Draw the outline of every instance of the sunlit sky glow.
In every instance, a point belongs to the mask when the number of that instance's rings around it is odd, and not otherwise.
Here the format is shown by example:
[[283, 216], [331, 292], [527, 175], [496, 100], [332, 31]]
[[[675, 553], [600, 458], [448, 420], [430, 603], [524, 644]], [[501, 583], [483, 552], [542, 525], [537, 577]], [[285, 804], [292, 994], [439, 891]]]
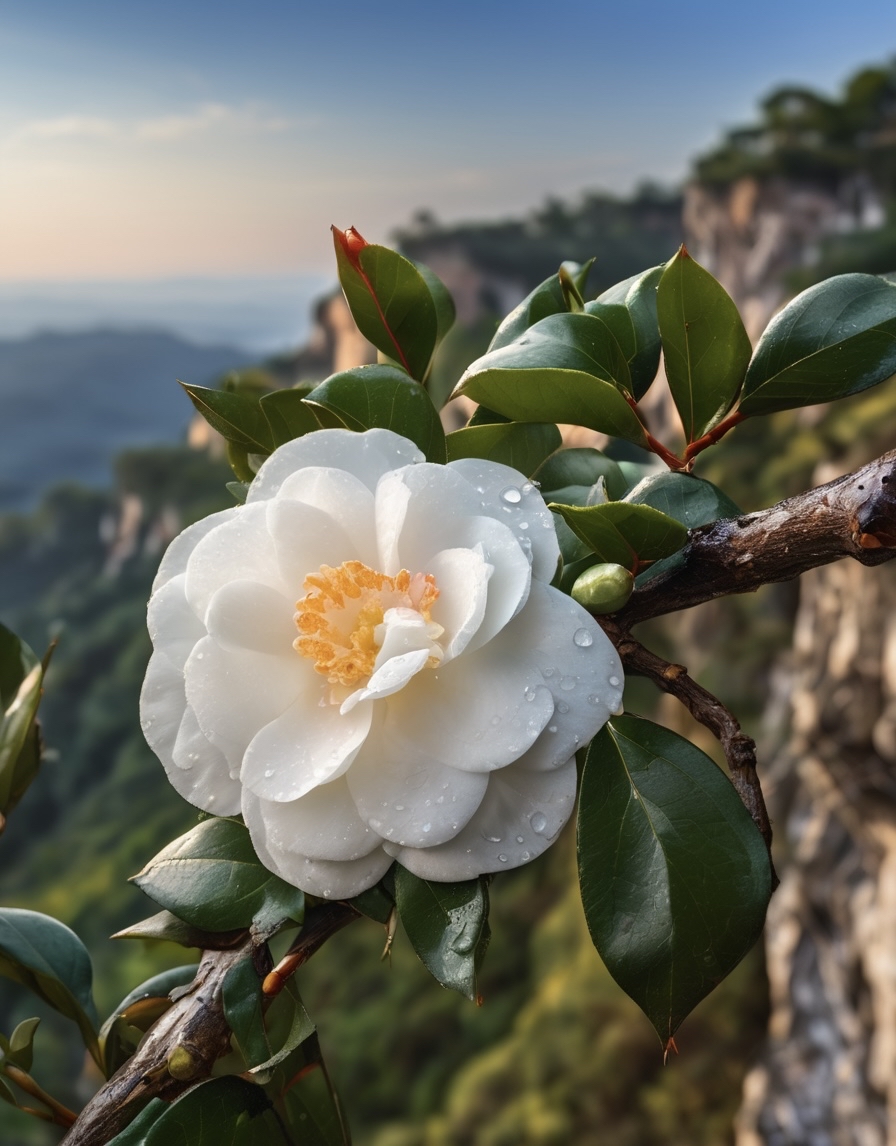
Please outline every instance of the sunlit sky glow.
[[291, 0], [152, 0], [0, 0], [0, 282], [325, 273], [333, 266], [328, 225], [355, 225], [370, 239], [381, 240], [423, 206], [444, 220], [495, 216], [532, 209], [552, 193], [572, 198], [588, 187], [626, 192], [642, 179], [680, 181], [694, 155], [718, 139], [720, 130], [753, 118], [757, 100], [777, 83], [793, 80], [833, 93], [857, 66], [887, 60], [896, 50], [896, 5], [890, 0], [853, 3], [762, 0], [735, 6], [716, 0], [536, 3], [457, 0], [448, 6], [396, 0], [325, 5]]

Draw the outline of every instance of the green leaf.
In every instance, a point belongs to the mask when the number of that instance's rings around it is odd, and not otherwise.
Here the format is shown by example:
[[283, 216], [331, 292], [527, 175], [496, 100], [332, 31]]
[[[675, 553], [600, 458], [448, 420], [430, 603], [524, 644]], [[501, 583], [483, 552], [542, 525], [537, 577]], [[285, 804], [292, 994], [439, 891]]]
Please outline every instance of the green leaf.
[[389, 248], [366, 243], [353, 228], [345, 233], [333, 228], [339, 278], [348, 304], [359, 330], [379, 351], [402, 365], [412, 377], [421, 382], [425, 378], [441, 332], [445, 331], [447, 318], [443, 293], [434, 298], [427, 279], [413, 263]]
[[40, 699], [43, 673], [41, 664], [31, 649], [6, 627], [0, 624], [0, 813], [5, 814], [12, 809], [37, 773], [40, 761], [40, 738], [34, 722]]
[[363, 915], [381, 924], [387, 924], [395, 907], [394, 900], [380, 883], [348, 901], [358, 911]]
[[598, 450], [590, 447], [562, 449], [547, 460], [532, 476], [538, 481], [544, 500], [582, 506], [589, 504], [588, 500], [597, 483], [602, 479], [609, 499], [617, 500], [623, 497], [628, 487], [627, 481], [618, 464]]
[[414, 261], [413, 265], [424, 280], [434, 303], [437, 321], [437, 330], [436, 347], [453, 327], [456, 317], [456, 309], [452, 296], [445, 285], [430, 268], [421, 263]]
[[445, 461], [445, 437], [439, 416], [426, 390], [399, 367], [384, 365], [368, 365], [351, 369], [331, 376], [313, 390], [307, 400], [310, 405], [322, 407], [337, 414], [349, 429], [362, 430], [378, 427], [391, 430], [414, 442], [424, 453], [429, 461], [441, 463]]
[[677, 254], [667, 265], [657, 286], [657, 311], [668, 382], [689, 443], [698, 439], [720, 422], [736, 401], [750, 359], [751, 345], [735, 303], [714, 277], [691, 258], [683, 245]]
[[303, 388], [277, 390], [263, 396], [260, 400], [259, 405], [269, 428], [272, 445], [276, 447], [320, 428], [320, 424], [313, 411], [304, 400], [309, 390]]
[[418, 878], [397, 864], [395, 871], [396, 905], [404, 928], [415, 951], [432, 975], [444, 986], [459, 992], [475, 1003], [478, 998], [476, 978], [490, 938], [488, 922], [488, 884], [483, 878], [452, 884], [432, 882]]
[[581, 310], [581, 294], [584, 283], [582, 275], [586, 277], [594, 260], [590, 260], [583, 268], [573, 263], [565, 263], [560, 271], [542, 282], [507, 315], [499, 326], [488, 348], [489, 353], [513, 343], [529, 328], [548, 316], [570, 312], [573, 308], [570, 301], [574, 299]]
[[711, 482], [689, 474], [667, 472], [650, 475], [626, 494], [624, 499], [627, 503], [648, 505], [677, 520], [689, 530], [723, 518], [740, 516], [742, 512], [734, 502], [720, 489]]
[[104, 1074], [109, 1077], [132, 1056], [144, 1034], [172, 1005], [171, 993], [176, 989], [188, 986], [196, 976], [197, 965], [193, 964], [174, 968], [154, 976], [130, 992], [118, 1005], [104, 1022], [99, 1034], [99, 1043]]
[[190, 385], [180, 382], [194, 406], [207, 422], [229, 442], [251, 453], [269, 454], [276, 445], [271, 426], [264, 414], [258, 397], [241, 393]]
[[869, 388], [896, 374], [896, 285], [866, 274], [845, 274], [814, 286], [797, 296], [771, 322], [759, 342], [748, 368], [739, 409], [745, 415], [759, 415], [836, 400]]
[[270, 1051], [269, 1056], [252, 1068], [252, 1073], [264, 1080], [277, 1068], [284, 1064], [289, 1065], [291, 1056], [315, 1034], [315, 1026], [306, 1011], [294, 980], [288, 980], [282, 991], [276, 996], [266, 1012], [265, 1023]]
[[40, 1023], [40, 1018], [34, 1017], [22, 1021], [14, 1029], [8, 1040], [9, 1048], [5, 1056], [7, 1060], [25, 1072], [30, 1072], [33, 1061], [33, 1042], [36, 1031]]
[[204, 821], [160, 851], [133, 880], [151, 898], [188, 923], [203, 930], [220, 932], [255, 926], [256, 930], [271, 934], [286, 920], [303, 921], [304, 894], [275, 876], [262, 865], [254, 853], [246, 826], [231, 819], [212, 818]]
[[107, 1146], [292, 1146], [283, 1136], [270, 1112], [270, 1102], [261, 1087], [237, 1077], [223, 1077], [210, 1080], [193, 1087], [170, 1104], [154, 1099], [127, 1128], [110, 1140]]
[[497, 411], [513, 421], [568, 423], [580, 425], [645, 446], [647, 442], [645, 431], [639, 420], [617, 388], [611, 384], [578, 371], [546, 368], [542, 369], [490, 369], [470, 378], [455, 392], [455, 396], [462, 394]]
[[[602, 314], [600, 308], [604, 306], [623, 306], [628, 314], [634, 345], [624, 345], [631, 378], [631, 393], [640, 400], [656, 376], [659, 366], [661, 343], [658, 324], [656, 287], [664, 268], [657, 266], [627, 279], [604, 292], [592, 303], [585, 306], [586, 313]], [[616, 332], [613, 321], [618, 322], [621, 328], [617, 338], [621, 344], [628, 335], [628, 329], [617, 314], [608, 324]]]
[[771, 869], [765, 844], [730, 782], [711, 760], [684, 738], [639, 717], [614, 718], [591, 742], [583, 774], [578, 823], [579, 869], [583, 904], [591, 937], [614, 979], [643, 1008], [665, 1045], [688, 1013], [734, 968], [760, 935], [771, 890]]
[[12, 1089], [8, 1085], [0, 1073], [0, 1099], [17, 1108], [19, 1104]]
[[114, 934], [112, 939], [130, 938], [148, 941], [161, 941], [172, 942], [188, 948], [198, 948], [204, 950], [224, 950], [233, 946], [244, 936], [245, 928], [216, 933], [203, 930], [192, 926], [168, 911], [164, 910]]
[[281, 1088], [276, 1106], [295, 1137], [295, 1141], [303, 1146], [350, 1146], [351, 1138], [341, 1110], [340, 1104], [321, 1055], [318, 1039], [315, 1033], [304, 1042], [295, 1057], [297, 1061], [289, 1063], [289, 1077]]
[[260, 980], [251, 957], [247, 956], [229, 969], [222, 983], [222, 1001], [226, 1020], [247, 1067], [257, 1067], [271, 1058], [273, 1052], [268, 1038], [264, 1020], [263, 995]]
[[502, 423], [471, 426], [450, 433], [446, 438], [447, 461], [468, 457], [482, 458], [507, 465], [530, 477], [544, 461], [559, 448], [562, 442], [562, 436], [557, 426], [551, 423], [519, 422], [502, 422]]
[[[455, 395], [462, 393], [472, 396], [467, 382], [482, 373], [500, 370], [531, 370], [582, 373], [589, 377], [600, 379], [626, 391], [631, 385], [626, 357], [615, 336], [602, 319], [583, 313], [550, 315], [527, 329], [512, 342], [498, 349], [488, 351], [468, 367], [455, 390]], [[501, 407], [492, 407], [503, 413]], [[550, 422], [558, 419], [544, 418]]]
[[91, 1055], [99, 1063], [99, 1054], [96, 1031], [98, 1020], [92, 994], [92, 966], [89, 954], [81, 941], [68, 927], [46, 915], [24, 909], [0, 908], [0, 974], [21, 984], [62, 1014], [75, 1022]]
[[635, 505], [618, 501], [586, 507], [580, 507], [553, 503], [548, 507], [560, 514], [576, 535], [604, 562], [618, 564], [633, 571], [638, 563], [658, 560], [667, 557], [682, 547], [687, 542], [687, 530], [680, 522], [646, 505]]

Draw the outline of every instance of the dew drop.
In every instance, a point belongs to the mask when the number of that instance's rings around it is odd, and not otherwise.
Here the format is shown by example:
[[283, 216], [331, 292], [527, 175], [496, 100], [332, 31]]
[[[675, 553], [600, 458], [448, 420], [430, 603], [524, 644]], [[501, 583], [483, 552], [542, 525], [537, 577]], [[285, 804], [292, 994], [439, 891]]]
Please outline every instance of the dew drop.
[[430, 799], [426, 799], [424, 803], [426, 807], [432, 806], [431, 805], [432, 801]]
[[555, 725], [550, 725], [548, 728], [548, 732], [552, 734], [556, 733], [557, 731], [557, 726]]
[[601, 702], [600, 698], [595, 694], [590, 694], [587, 698], [589, 704], [595, 705], [599, 705]]
[[573, 640], [576, 646], [584, 648], [591, 646], [593, 643], [593, 636], [587, 629], [581, 628], [574, 633]]
[[547, 819], [543, 812], [535, 812], [529, 817], [531, 826], [534, 832], [539, 835], [544, 833], [547, 827]]
[[522, 851], [521, 856], [522, 860], [525, 862], [529, 861], [530, 857], [530, 851]]
[[[569, 692], [574, 690], [576, 686], [577, 680], [576, 678], [567, 676], [562, 678], [560, 682], [560, 688], [564, 691]], [[612, 684], [612, 677], [611, 682]]]
[[274, 769], [266, 769], [264, 772], [264, 777], [268, 779], [272, 778], [274, 774]]
[[502, 491], [501, 496], [502, 500], [510, 504], [518, 504], [521, 500], [522, 495], [519, 489], [513, 486], [509, 486]]
[[529, 530], [529, 523], [525, 521], [517, 523], [520, 530]]
[[395, 806], [395, 810], [399, 812], [403, 811], [405, 810], [405, 806], [400, 804], [396, 804]]
[[520, 835], [516, 835], [516, 842], [521, 845], [524, 841], [524, 837]]
[[608, 679], [608, 683], [613, 687], [618, 687], [620, 684], [620, 679], [615, 676], [610, 676]]
[[565, 702], [559, 701], [556, 706], [556, 710], [563, 715], [569, 711], [569, 706]]
[[502, 842], [502, 836], [498, 835], [489, 835], [483, 832], [481, 837], [488, 842], [494, 843], [498, 843]]
[[543, 671], [543, 676], [547, 679], [549, 679], [555, 675], [555, 670], [552, 668], [548, 668]]
[[196, 660], [200, 660], [204, 658], [204, 653], [200, 652], [196, 654]]
[[507, 855], [502, 853], [498, 855], [499, 862], [504, 863], [508, 862], [508, 858]]
[[428, 822], [421, 826], [424, 833], [430, 833], [432, 826], [430, 822]]
[[524, 696], [527, 702], [533, 702], [536, 696], [536, 690], [531, 687], [527, 687], [524, 692]]

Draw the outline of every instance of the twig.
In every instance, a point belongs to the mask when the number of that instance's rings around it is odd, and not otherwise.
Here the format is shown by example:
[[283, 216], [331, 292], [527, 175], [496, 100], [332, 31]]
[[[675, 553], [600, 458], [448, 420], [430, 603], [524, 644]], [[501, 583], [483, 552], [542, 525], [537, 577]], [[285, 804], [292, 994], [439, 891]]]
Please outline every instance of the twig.
[[[708, 729], [720, 743], [729, 768], [731, 781], [744, 805], [763, 837], [771, 859], [772, 830], [758, 774], [755, 742], [743, 732], [737, 719], [721, 701], [690, 677], [685, 667], [665, 660], [646, 648], [607, 619], [603, 619], [604, 627], [616, 646], [626, 671], [647, 677], [660, 689], [678, 699], [698, 722]], [[779, 881], [772, 864], [772, 884], [774, 890]]]
[[74, 1124], [78, 1116], [51, 1096], [35, 1081], [31, 1075], [10, 1063], [6, 1063], [1, 1071], [23, 1091], [44, 1105], [49, 1113], [44, 1112], [27, 1107], [19, 1107], [24, 1111], [44, 1120], [51, 1121], [57, 1125], [67, 1128]]

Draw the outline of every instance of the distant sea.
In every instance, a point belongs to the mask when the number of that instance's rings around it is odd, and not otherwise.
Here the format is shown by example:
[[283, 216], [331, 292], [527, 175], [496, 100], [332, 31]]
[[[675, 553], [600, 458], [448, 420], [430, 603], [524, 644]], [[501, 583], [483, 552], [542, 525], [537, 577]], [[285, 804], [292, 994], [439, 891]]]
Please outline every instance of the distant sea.
[[315, 299], [334, 287], [336, 281], [318, 273], [273, 276], [72, 282], [0, 282], [0, 340], [16, 340], [45, 332], [80, 333], [92, 330], [162, 330], [198, 346], [235, 345], [253, 357], [299, 347], [307, 340], [311, 323], [311, 309]]

